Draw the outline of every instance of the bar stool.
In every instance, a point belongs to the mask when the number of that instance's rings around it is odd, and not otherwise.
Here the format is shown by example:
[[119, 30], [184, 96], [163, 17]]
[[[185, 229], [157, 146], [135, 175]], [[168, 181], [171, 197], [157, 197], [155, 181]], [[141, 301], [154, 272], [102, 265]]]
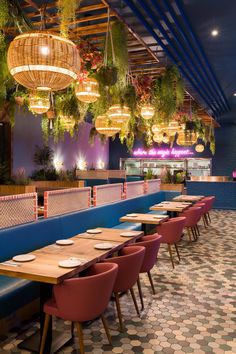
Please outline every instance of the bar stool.
[[134, 245], [136, 246], [131, 246], [123, 248], [119, 253], [119, 257], [113, 257], [103, 261], [103, 262], [116, 263], [118, 266], [118, 274], [114, 285], [113, 292], [115, 296], [115, 300], [119, 322], [119, 328], [122, 333], [124, 329], [120, 304], [119, 297], [120, 294], [128, 291], [129, 290], [131, 294], [137, 314], [140, 316], [139, 310], [138, 308], [136, 298], [133, 289], [134, 284], [137, 282], [139, 274], [143, 261], [145, 253], [145, 247]]
[[55, 316], [74, 323], [75, 322], [77, 326], [77, 331], [79, 339], [80, 353], [84, 354], [84, 348], [82, 327], [81, 323], [83, 322], [92, 320], [98, 317], [101, 317], [109, 343], [111, 344], [111, 338], [107, 324], [103, 313], [108, 305], [118, 272], [118, 266], [113, 263], [100, 263], [94, 265], [86, 271], [86, 277], [76, 278], [65, 280], [62, 284], [56, 285], [53, 287], [54, 297], [44, 304], [45, 320], [40, 348], [40, 354], [43, 354], [49, 324], [51, 316]]

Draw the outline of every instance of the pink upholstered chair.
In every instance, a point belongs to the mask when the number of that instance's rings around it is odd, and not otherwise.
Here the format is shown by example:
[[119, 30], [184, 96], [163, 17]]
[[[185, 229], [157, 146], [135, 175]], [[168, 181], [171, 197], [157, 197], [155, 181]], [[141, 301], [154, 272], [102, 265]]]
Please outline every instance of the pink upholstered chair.
[[199, 221], [202, 215], [202, 207], [197, 207], [194, 206], [189, 208], [183, 212], [178, 215], [186, 218], [184, 228], [186, 228], [188, 233], [189, 239], [191, 242], [192, 240], [191, 234], [192, 232], [193, 239], [196, 240], [197, 240], [199, 234], [199, 230], [197, 224]]
[[80, 353], [83, 354], [84, 352], [83, 336], [81, 322], [92, 320], [100, 316], [102, 320], [109, 343], [111, 344], [111, 339], [110, 335], [103, 312], [105, 311], [111, 296], [118, 270], [118, 266], [113, 263], [103, 263], [99, 264], [96, 264], [87, 270], [85, 277], [68, 279], [61, 284], [55, 285], [53, 289], [55, 296], [44, 304], [45, 320], [40, 350], [40, 354], [43, 354], [50, 318], [52, 315], [77, 324], [77, 330], [79, 339]]
[[209, 213], [212, 208], [215, 201], [215, 196], [208, 196], [210, 197], [206, 197], [201, 200], [201, 202], [205, 203], [206, 204], [205, 219], [208, 226], [211, 221], [210, 214], [211, 213]]
[[205, 202], [200, 201], [194, 204], [195, 207], [201, 207], [202, 209], [201, 217], [204, 225], [206, 229], [208, 225], [208, 223], [206, 214], [207, 210], [207, 203]]
[[162, 236], [161, 243], [163, 243], [167, 244], [173, 269], [175, 267], [174, 262], [171, 245], [174, 245], [176, 250], [177, 255], [180, 262], [180, 256], [177, 244], [180, 240], [182, 235], [185, 222], [186, 218], [184, 217], [175, 217], [157, 226], [157, 232]]
[[[142, 265], [140, 271], [140, 273], [147, 273], [148, 275], [151, 286], [153, 293], [154, 294], [155, 294], [155, 290], [151, 274], [151, 270], [154, 266], [156, 262], [159, 250], [162, 237], [163, 236], [156, 234], [152, 234], [154, 235], [148, 235], [144, 236], [137, 240], [137, 241], [136, 245], [145, 247], [145, 254]], [[139, 276], [137, 282], [142, 308], [143, 310], [144, 306], [142, 292], [140, 280]]]
[[143, 261], [145, 253], [145, 247], [139, 246], [133, 245], [135, 246], [124, 247], [119, 253], [119, 257], [113, 257], [103, 261], [104, 262], [115, 262], [118, 266], [118, 274], [114, 285], [113, 292], [114, 292], [120, 330], [123, 331], [124, 329], [121, 310], [120, 306], [119, 295], [129, 290], [130, 292], [138, 315], [140, 315], [135, 295], [133, 289], [134, 284], [137, 282], [139, 274]]

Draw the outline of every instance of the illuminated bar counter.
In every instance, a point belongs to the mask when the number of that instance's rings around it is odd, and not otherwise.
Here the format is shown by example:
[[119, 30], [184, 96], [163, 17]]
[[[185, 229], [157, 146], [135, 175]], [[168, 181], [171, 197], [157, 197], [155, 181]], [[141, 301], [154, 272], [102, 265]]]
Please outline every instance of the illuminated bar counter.
[[[207, 180], [201, 181], [191, 181], [186, 181], [187, 194], [194, 195], [203, 195], [208, 196], [215, 195], [216, 199], [214, 206], [214, 208], [219, 209], [229, 209], [236, 210], [236, 183], [233, 181], [205, 181]], [[213, 180], [217, 177], [226, 177], [224, 176], [210, 176]]]

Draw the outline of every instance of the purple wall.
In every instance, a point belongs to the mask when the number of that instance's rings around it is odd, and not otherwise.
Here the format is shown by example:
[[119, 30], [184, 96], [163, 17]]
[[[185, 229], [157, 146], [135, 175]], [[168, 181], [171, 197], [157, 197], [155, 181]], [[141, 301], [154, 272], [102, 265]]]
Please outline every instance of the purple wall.
[[[63, 169], [69, 169], [73, 168], [80, 157], [87, 162], [88, 169], [92, 167], [96, 168], [99, 160], [102, 160], [105, 164], [105, 169], [108, 165], [109, 159], [109, 143], [102, 144], [99, 138], [96, 138], [93, 147], [89, 143], [89, 132], [92, 125], [88, 123], [81, 123], [77, 138], [71, 138], [69, 133], [65, 133], [64, 141], [54, 144], [51, 138], [48, 145], [54, 150], [56, 158], [63, 163]], [[13, 173], [19, 168], [24, 167], [29, 176], [36, 167], [33, 162], [33, 156], [35, 149], [35, 145], [43, 146], [43, 143], [41, 131], [41, 120], [40, 116], [34, 116], [29, 113], [24, 114], [18, 111], [15, 118], [15, 125], [13, 129], [12, 152]]]

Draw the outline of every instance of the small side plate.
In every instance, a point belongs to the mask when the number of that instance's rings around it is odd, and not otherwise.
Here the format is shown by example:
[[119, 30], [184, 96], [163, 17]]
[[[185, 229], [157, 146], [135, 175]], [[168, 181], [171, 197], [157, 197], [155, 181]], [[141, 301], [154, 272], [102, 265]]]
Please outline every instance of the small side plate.
[[102, 233], [102, 230], [100, 229], [88, 229], [86, 232], [90, 234], [97, 234]]
[[120, 235], [120, 236], [125, 237], [132, 237], [136, 235], [135, 233], [131, 231], [126, 231], [128, 232], [122, 232]]
[[60, 267], [67, 268], [73, 268], [78, 266], [81, 265], [81, 261], [77, 258], [71, 257], [73, 258], [66, 259], [61, 261], [60, 260], [58, 264]]
[[13, 260], [17, 262], [26, 262], [33, 261], [36, 257], [35, 255], [31, 254], [20, 254], [22, 255], [17, 255], [12, 258], [12, 260]]
[[138, 215], [134, 213], [130, 213], [132, 214], [126, 214], [127, 217], [137, 217]]
[[99, 244], [95, 244], [94, 247], [95, 249], [104, 250], [112, 249], [113, 248], [113, 244], [109, 243], [97, 243]]
[[59, 239], [61, 240], [57, 240], [56, 243], [58, 245], [70, 245], [74, 244], [74, 241], [70, 239]]

